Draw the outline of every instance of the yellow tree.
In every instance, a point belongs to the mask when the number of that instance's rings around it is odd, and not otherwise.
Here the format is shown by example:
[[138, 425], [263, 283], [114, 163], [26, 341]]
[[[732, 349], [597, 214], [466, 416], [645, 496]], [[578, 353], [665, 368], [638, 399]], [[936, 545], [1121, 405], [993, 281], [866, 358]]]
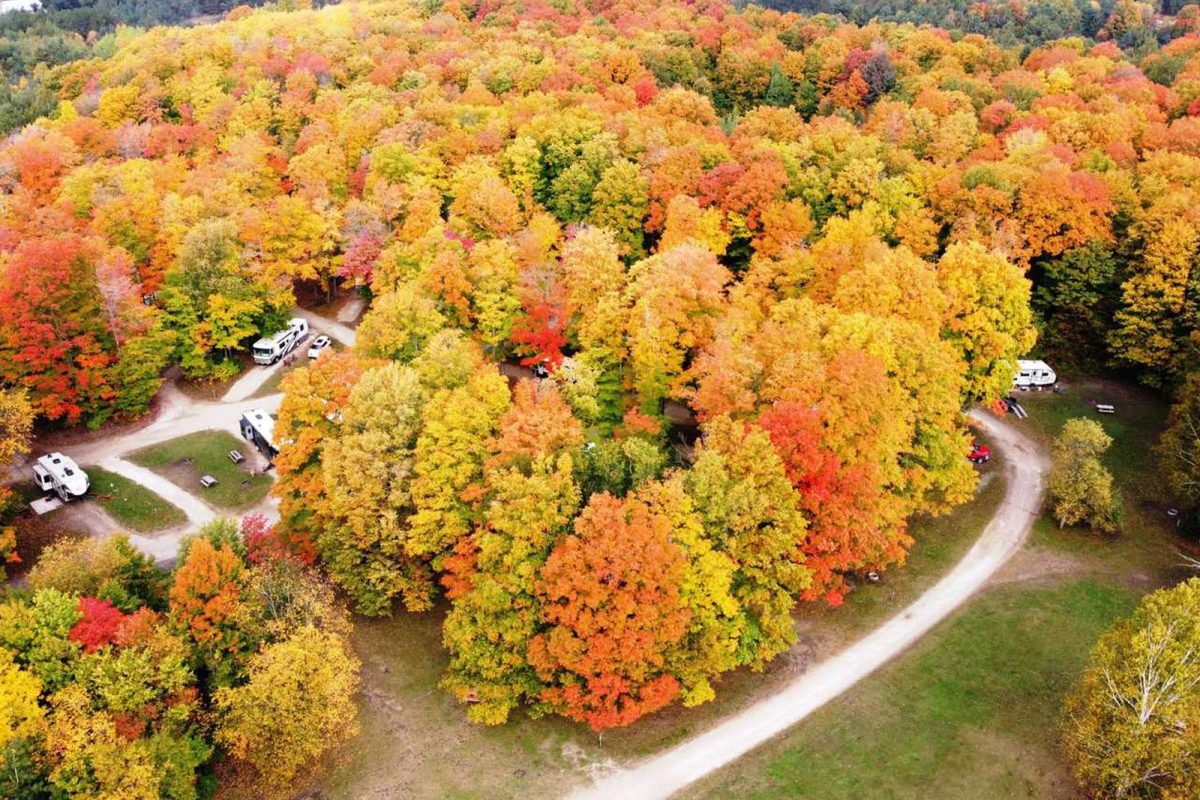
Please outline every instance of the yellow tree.
[[343, 637], [308, 626], [302, 627], [286, 639], [268, 645], [250, 658], [247, 668], [248, 680], [240, 686], [219, 689], [214, 696], [216, 719], [215, 739], [234, 757], [252, 766], [259, 780], [262, 793], [269, 797], [287, 797], [294, 789], [293, 779], [322, 755], [357, 733], [357, 696], [360, 664]]
[[994, 400], [1009, 390], [1016, 371], [1016, 361], [1031, 349], [1036, 338], [1030, 306], [1031, 285], [1020, 267], [997, 253], [988, 252], [982, 245], [974, 242], [952, 244], [938, 262], [937, 277], [947, 302], [943, 325], [944, 337], [957, 347], [967, 367], [963, 386], [964, 402]]
[[417, 435], [420, 431], [420, 414], [427, 396], [414, 369], [393, 363], [365, 371], [350, 393], [336, 437], [326, 439], [321, 464], [326, 497], [316, 510], [321, 520], [318, 545], [331, 578], [348, 593], [362, 613], [374, 615], [388, 614], [394, 597], [401, 596], [409, 610], [426, 610], [432, 602], [433, 579], [426, 563], [407, 557], [408, 517], [415, 511], [411, 491]]
[[493, 365], [480, 366], [464, 386], [439, 390], [430, 397], [423, 410], [423, 428], [416, 441], [414, 474], [411, 489], [415, 511], [411, 518], [407, 551], [415, 556], [436, 559], [468, 534], [484, 495], [483, 468], [494, 447], [500, 420], [509, 407], [508, 382]]
[[639, 262], [632, 267], [627, 291], [630, 306], [627, 327], [633, 384], [644, 413], [657, 414], [660, 400], [681, 389], [681, 380], [689, 355], [711, 340], [717, 321], [725, 306], [725, 287], [732, 277], [711, 252], [693, 242], [683, 244]]

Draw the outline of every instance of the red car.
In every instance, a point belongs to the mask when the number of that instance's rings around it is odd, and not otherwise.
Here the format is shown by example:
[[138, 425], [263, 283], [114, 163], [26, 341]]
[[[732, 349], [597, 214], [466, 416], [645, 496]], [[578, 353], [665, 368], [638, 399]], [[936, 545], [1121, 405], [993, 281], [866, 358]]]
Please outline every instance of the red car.
[[982, 464], [987, 462], [990, 458], [990, 447], [974, 442], [972, 448], [968, 455], [968, 459], [975, 464]]

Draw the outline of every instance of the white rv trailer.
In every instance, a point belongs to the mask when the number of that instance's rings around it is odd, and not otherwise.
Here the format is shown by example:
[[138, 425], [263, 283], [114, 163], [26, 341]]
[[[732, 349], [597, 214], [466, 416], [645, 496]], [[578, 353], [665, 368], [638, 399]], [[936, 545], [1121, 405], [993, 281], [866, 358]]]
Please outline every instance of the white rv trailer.
[[255, 363], [263, 365], [273, 364], [285, 355], [297, 347], [299, 343], [307, 337], [309, 330], [307, 321], [298, 317], [290, 319], [286, 328], [268, 337], [264, 337], [255, 342], [252, 348], [253, 356]]
[[1040, 389], [1054, 386], [1057, 381], [1057, 374], [1043, 360], [1018, 360], [1018, 372], [1013, 381], [1013, 388], [1030, 389]]
[[58, 452], [54, 452], [38, 458], [32, 468], [36, 483], [41, 490], [47, 492], [54, 491], [64, 503], [75, 497], [81, 497], [88, 491], [90, 484], [87, 473], [80, 469], [73, 459]]
[[251, 409], [242, 415], [239, 422], [240, 431], [244, 439], [253, 443], [270, 463], [279, 452], [274, 442], [274, 420], [264, 409]]

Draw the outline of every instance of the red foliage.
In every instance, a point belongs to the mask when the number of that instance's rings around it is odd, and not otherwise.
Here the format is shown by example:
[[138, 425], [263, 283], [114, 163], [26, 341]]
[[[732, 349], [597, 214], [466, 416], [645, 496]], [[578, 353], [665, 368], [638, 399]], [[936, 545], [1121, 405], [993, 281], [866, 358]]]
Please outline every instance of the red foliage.
[[161, 616], [157, 613], [148, 608], [143, 607], [126, 616], [122, 621], [115, 638], [115, 643], [122, 647], [134, 646], [148, 642], [161, 621]]
[[677, 679], [666, 671], [666, 653], [686, 632], [690, 614], [679, 593], [685, 564], [681, 550], [671, 541], [672, 521], [640, 502], [596, 494], [574, 524], [576, 533], [558, 542], [543, 568], [538, 589], [549, 630], [530, 641], [529, 661], [549, 685], [542, 698], [572, 719], [586, 722], [595, 730], [626, 725], [674, 700], [680, 689]]
[[525, 304], [525, 314], [513, 327], [511, 339], [523, 356], [520, 363], [527, 367], [544, 361], [552, 371], [561, 364], [564, 356], [562, 350], [567, 342], [566, 331], [568, 316], [561, 292], [555, 292], [548, 296], [529, 298]]
[[373, 277], [373, 272], [384, 244], [384, 235], [380, 232], [365, 227], [350, 242], [346, 249], [339, 275], [344, 278], [354, 279], [357, 284], [369, 284]]
[[104, 322], [94, 271], [92, 247], [78, 236], [67, 235], [54, 238], [24, 240], [18, 245], [0, 278], [0, 350], [9, 356], [0, 360], [0, 383], [29, 388], [37, 411], [48, 419], [77, 421], [86, 409], [95, 407], [114, 396], [104, 374], [112, 360], [105, 337]]
[[641, 435], [653, 438], [659, 436], [662, 431], [662, 421], [641, 413], [636, 408], [632, 408], [623, 416], [622, 424], [615, 433], [616, 438]]
[[808, 522], [808, 531], [801, 548], [805, 556], [805, 564], [813, 572], [813, 582], [801, 599], [812, 600], [822, 597], [833, 607], [841, 604], [847, 586], [840, 573], [870, 565], [888, 550], [875, 518], [873, 469], [867, 464], [843, 465], [835, 454], [822, 445], [823, 424], [819, 410], [796, 403], [781, 402], [764, 412], [759, 419], [784, 463], [789, 478], [801, 496], [801, 506]]
[[654, 77], [648, 74], [638, 79], [633, 86], [639, 106], [644, 107], [652, 103], [657, 96], [658, 90]]
[[307, 566], [315, 563], [317, 556], [316, 546], [307, 535], [289, 531], [278, 525], [269, 525], [262, 514], [251, 514], [241, 520], [241, 530], [245, 543], [247, 560], [252, 564], [259, 564], [267, 561], [284, 560], [292, 560]]
[[78, 608], [82, 616], [69, 632], [69, 639], [82, 645], [85, 653], [92, 653], [99, 649], [116, 641], [118, 633], [127, 616], [115, 608], [111, 602], [90, 597], [84, 597], [79, 600]]

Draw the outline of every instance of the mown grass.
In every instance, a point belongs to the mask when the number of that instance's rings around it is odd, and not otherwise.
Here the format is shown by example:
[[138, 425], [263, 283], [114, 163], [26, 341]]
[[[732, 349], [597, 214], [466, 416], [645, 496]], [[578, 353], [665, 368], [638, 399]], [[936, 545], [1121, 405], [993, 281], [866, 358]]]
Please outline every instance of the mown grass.
[[94, 466], [86, 467], [91, 484], [91, 495], [103, 510], [117, 522], [130, 530], [140, 533], [148, 533], [163, 530], [186, 522], [186, 516], [183, 511], [143, 486], [122, 476]]
[[[1179, 537], [1171, 519], [1166, 513], [1171, 504], [1160, 478], [1154, 449], [1163, 428], [1168, 407], [1162, 397], [1143, 389], [1100, 379], [1081, 379], [1068, 382], [1063, 393], [1030, 393], [1018, 395], [1030, 416], [1026, 421], [1014, 421], [1049, 448], [1067, 420], [1080, 417], [1097, 420], [1114, 440], [1103, 461], [1112, 474], [1123, 503], [1124, 513], [1119, 535], [1109, 536], [1081, 528], [1059, 529], [1048, 517], [1038, 521], [1030, 540], [1031, 548], [1045, 548], [1086, 562], [1083, 568], [1091, 574], [1105, 574], [1151, 587], [1180, 578], [1178, 550], [1191, 544]], [[1117, 413], [1103, 416], [1094, 410], [1094, 403], [1113, 403]]]
[[989, 591], [902, 657], [786, 734], [690, 790], [683, 796], [717, 800], [726, 798], [842, 800], [872, 798], [939, 800], [1022, 798], [1074, 798], [1078, 795], [1057, 747], [1061, 702], [1082, 668], [1097, 636], [1136, 603], [1136, 591], [1085, 579], [1056, 586], [1006, 586]]
[[[161, 475], [220, 509], [232, 511], [243, 511], [256, 505], [264, 499], [272, 483], [271, 476], [250, 471], [259, 460], [253, 446], [224, 431], [201, 431], [138, 450], [128, 456], [130, 460]], [[247, 458], [241, 466], [229, 461], [228, 451], [239, 449]], [[211, 475], [219, 481], [215, 486], [205, 489], [199, 483], [200, 477], [206, 474]]]

